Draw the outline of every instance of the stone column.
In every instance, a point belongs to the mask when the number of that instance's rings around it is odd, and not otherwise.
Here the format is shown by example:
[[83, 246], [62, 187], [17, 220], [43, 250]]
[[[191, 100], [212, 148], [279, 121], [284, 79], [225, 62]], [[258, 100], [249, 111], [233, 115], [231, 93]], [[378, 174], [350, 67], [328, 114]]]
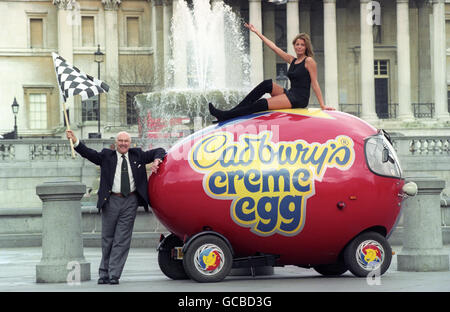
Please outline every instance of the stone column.
[[311, 5], [310, 0], [301, 0], [299, 4], [299, 8], [300, 12], [299, 13], [299, 17], [300, 21], [299, 22], [300, 32], [306, 33], [311, 36], [310, 18], [311, 12]]
[[225, 34], [224, 11], [220, 7], [224, 5], [222, 0], [210, 0], [211, 4], [212, 10], [216, 12], [215, 15], [217, 19], [214, 26], [216, 30], [218, 35], [214, 42], [217, 59], [221, 60], [223, 61], [211, 63], [214, 72], [221, 73], [227, 73], [224, 75], [217, 75], [211, 82], [218, 88], [222, 88], [228, 86], [232, 84], [234, 72], [233, 74], [227, 67], [226, 61]]
[[[169, 62], [171, 56], [170, 39], [169, 41], [170, 36], [170, 32], [172, 13], [172, 2], [169, 0], [164, 0], [163, 3], [163, 16], [164, 14], [163, 21], [164, 25], [163, 26], [164, 49], [164, 69], [166, 68]], [[164, 86], [165, 86], [169, 85], [168, 78], [169, 77], [164, 77], [165, 81]]]
[[338, 81], [337, 45], [336, 16], [336, 0], [323, 0], [324, 12], [324, 39], [325, 77], [325, 105], [333, 107], [337, 109], [339, 108]]
[[152, 37], [153, 59], [154, 74], [153, 75], [153, 84], [154, 88], [159, 89], [164, 86], [164, 23], [164, 19], [163, 0], [152, 0]]
[[[275, 42], [275, 5], [265, 5], [263, 12], [263, 32], [265, 36]], [[263, 47], [264, 61], [264, 69], [265, 77], [277, 77], [279, 73], [277, 72], [276, 68], [277, 60], [277, 56], [268, 46], [264, 45]], [[290, 45], [290, 41], [288, 39], [288, 45]], [[287, 71], [285, 69], [285, 74]]]
[[287, 53], [291, 54], [295, 56], [295, 52], [293, 48], [292, 41], [299, 32], [300, 28], [299, 21], [300, 21], [299, 16], [299, 0], [289, 0], [286, 4], [286, 14], [287, 36]]
[[[74, 0], [53, 0], [53, 4], [57, 6], [58, 10], [57, 16], [58, 26], [58, 53], [69, 63], [73, 64], [73, 25], [75, 20], [73, 18], [73, 10], [75, 9], [76, 1]], [[66, 109], [69, 110], [69, 119], [70, 123], [76, 122], [74, 113], [75, 113], [73, 97], [69, 97], [65, 103]], [[63, 105], [62, 106], [62, 102], [60, 106], [61, 110], [60, 117], [60, 121], [61, 125], [64, 125]], [[63, 102], [63, 99], [60, 95], [60, 101]]]
[[42, 215], [42, 257], [40, 263], [36, 265], [36, 283], [78, 282], [90, 280], [90, 263], [86, 262], [83, 252], [81, 213], [81, 206], [80, 201], [86, 190], [86, 186], [80, 182], [60, 181], [40, 184], [36, 188], [36, 193], [43, 202]]
[[445, 14], [445, 0], [433, 0], [433, 23], [432, 27], [433, 37], [433, 45], [432, 49], [433, 53], [433, 77], [434, 91], [435, 113], [436, 118], [443, 121], [448, 121], [450, 118], [448, 111], [447, 95], [446, 58], [446, 37]]
[[445, 181], [429, 177], [409, 178], [417, 184], [418, 190], [417, 195], [405, 200], [403, 210], [403, 222], [404, 226], [403, 241], [403, 246], [401, 252], [397, 255], [398, 271], [449, 271], [449, 256], [443, 248], [443, 241], [441, 225], [440, 195], [445, 185]]
[[[183, 33], [181, 29], [172, 29], [172, 38], [173, 46], [172, 52], [174, 60], [176, 60], [180, 63], [173, 64], [174, 67], [173, 72], [173, 79], [172, 76], [174, 87], [182, 89], [187, 87], [187, 82], [188, 78], [187, 69], [187, 50], [185, 40], [181, 40], [184, 38], [177, 39], [174, 35], [179, 33]], [[182, 0], [173, 0], [172, 9], [173, 18], [176, 20], [177, 19], [183, 18], [183, 13], [186, 9], [184, 4]], [[175, 27], [182, 27], [180, 23], [176, 23]]]
[[419, 103], [429, 103], [433, 102], [433, 89], [431, 57], [430, 38], [431, 18], [430, 20], [431, 7], [426, 0], [416, 2], [418, 6], [418, 12], [419, 16], [418, 23], [418, 58], [419, 74], [418, 79], [419, 83], [418, 94]]
[[404, 121], [412, 121], [414, 118], [411, 107], [411, 71], [410, 52], [409, 19], [409, 0], [397, 0], [397, 51], [398, 73], [398, 92], [399, 114], [398, 118]]
[[370, 123], [378, 120], [375, 109], [375, 93], [374, 70], [373, 34], [372, 7], [370, 0], [360, 0], [360, 18], [361, 40], [361, 58], [360, 62], [361, 78], [361, 102], [362, 106], [361, 111], [361, 118]]
[[[263, 43], [260, 38], [253, 33], [250, 33], [249, 44], [250, 48], [251, 70], [251, 81], [252, 85], [256, 85], [261, 82], [264, 78], [263, 65]], [[262, 31], [262, 11], [261, 0], [249, 0], [249, 23], [253, 24], [259, 31]]]
[[[118, 24], [118, 10], [121, 0], [101, 0], [104, 6], [105, 24], [105, 64], [101, 65], [106, 67], [106, 77], [104, 80], [108, 82], [110, 88], [107, 96], [106, 107], [104, 105], [103, 110], [107, 112], [107, 123], [112, 126], [119, 125], [120, 123], [120, 107], [119, 84], [120, 80], [119, 71], [119, 47]], [[100, 116], [106, 116], [106, 113], [101, 113]], [[101, 101], [102, 105], [106, 101]]]

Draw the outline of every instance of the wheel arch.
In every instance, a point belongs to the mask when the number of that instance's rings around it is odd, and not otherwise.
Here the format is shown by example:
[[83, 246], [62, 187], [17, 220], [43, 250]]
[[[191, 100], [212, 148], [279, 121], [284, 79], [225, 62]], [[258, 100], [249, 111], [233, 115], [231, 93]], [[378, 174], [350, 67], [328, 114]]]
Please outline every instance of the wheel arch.
[[357, 237], [362, 234], [368, 232], [375, 232], [383, 236], [384, 237], [386, 237], [387, 233], [386, 227], [377, 225], [378, 226], [373, 226], [363, 230], [355, 235], [350, 239], [347, 242], [341, 250], [338, 257], [339, 260], [343, 260], [343, 257], [344, 251], [349, 244]]
[[187, 249], [190, 245], [192, 241], [199, 237], [206, 235], [213, 235], [218, 237], [222, 239], [227, 245], [230, 249], [232, 255], [234, 258], [234, 251], [232, 246], [228, 239], [223, 235], [220, 233], [213, 231], [204, 231], [197, 233], [187, 239], [183, 246], [183, 250], [182, 248], [183, 253], [185, 253]]

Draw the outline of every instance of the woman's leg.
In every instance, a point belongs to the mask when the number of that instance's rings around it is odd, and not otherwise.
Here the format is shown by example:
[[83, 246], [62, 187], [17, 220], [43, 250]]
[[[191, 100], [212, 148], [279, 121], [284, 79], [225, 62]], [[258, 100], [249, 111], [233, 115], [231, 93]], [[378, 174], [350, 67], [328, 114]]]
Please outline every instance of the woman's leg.
[[273, 85], [271, 95], [272, 97], [284, 94], [284, 89], [282, 87], [275, 83], [273, 83]]
[[267, 99], [268, 103], [268, 108], [269, 110], [286, 109], [292, 108], [292, 106], [287, 96], [283, 92], [283, 94], [271, 97], [272, 98]]
[[252, 113], [270, 110], [284, 109], [293, 108], [285, 93], [281, 95], [275, 96], [268, 99], [262, 98], [250, 105], [238, 107], [228, 111], [222, 111], [217, 109], [209, 102], [209, 107], [210, 113], [214, 116], [220, 121], [222, 121], [241, 116], [247, 115]]
[[217, 109], [209, 102], [209, 109], [212, 115], [216, 117], [218, 121], [222, 121], [234, 118], [241, 116], [249, 115], [249, 114], [268, 110], [268, 102], [266, 98], [262, 98], [250, 105], [242, 106], [241, 107], [226, 111], [222, 111]]
[[278, 88], [279, 86], [272, 82], [272, 79], [268, 79], [263, 81], [259, 84], [251, 91], [247, 94], [247, 95], [238, 105], [231, 109], [233, 110], [238, 109], [244, 106], [250, 105], [257, 101], [259, 99], [265, 94], [268, 93], [272, 95], [274, 88], [274, 86], [278, 93], [279, 92]]

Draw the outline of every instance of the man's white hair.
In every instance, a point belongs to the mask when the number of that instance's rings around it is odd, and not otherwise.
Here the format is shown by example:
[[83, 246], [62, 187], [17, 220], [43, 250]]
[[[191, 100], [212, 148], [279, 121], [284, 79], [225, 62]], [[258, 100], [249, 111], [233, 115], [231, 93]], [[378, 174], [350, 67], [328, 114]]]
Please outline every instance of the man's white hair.
[[123, 134], [127, 135], [130, 139], [130, 143], [131, 141], [131, 137], [129, 133], [125, 131], [120, 131], [120, 132], [116, 134], [115, 140], [117, 143], [119, 135]]

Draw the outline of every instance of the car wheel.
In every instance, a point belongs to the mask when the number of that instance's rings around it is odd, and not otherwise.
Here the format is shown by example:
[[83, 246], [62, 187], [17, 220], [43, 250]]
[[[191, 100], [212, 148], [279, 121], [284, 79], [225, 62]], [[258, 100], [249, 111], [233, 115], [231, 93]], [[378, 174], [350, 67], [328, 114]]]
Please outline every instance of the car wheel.
[[200, 282], [218, 282], [224, 279], [229, 274], [232, 267], [233, 259], [231, 250], [224, 240], [214, 235], [204, 235], [196, 238], [190, 244], [183, 257], [183, 262], [184, 270], [191, 279]]
[[371, 272], [377, 270], [380, 275], [384, 274], [389, 267], [392, 259], [392, 250], [386, 238], [380, 234], [375, 232], [367, 232], [361, 234], [351, 241], [344, 251], [344, 261], [349, 270], [356, 276], [361, 277], [366, 277]]
[[325, 276], [339, 276], [343, 274], [348, 270], [345, 264], [341, 263], [336, 263], [334, 264], [324, 264], [316, 266], [313, 267], [315, 271]]
[[174, 247], [179, 247], [183, 246], [183, 242], [179, 238], [173, 234], [171, 234], [165, 238], [159, 247], [158, 256], [158, 263], [161, 270], [166, 276], [174, 280], [181, 280], [189, 278], [186, 273], [183, 266], [182, 260], [174, 259], [172, 255], [172, 251]]

